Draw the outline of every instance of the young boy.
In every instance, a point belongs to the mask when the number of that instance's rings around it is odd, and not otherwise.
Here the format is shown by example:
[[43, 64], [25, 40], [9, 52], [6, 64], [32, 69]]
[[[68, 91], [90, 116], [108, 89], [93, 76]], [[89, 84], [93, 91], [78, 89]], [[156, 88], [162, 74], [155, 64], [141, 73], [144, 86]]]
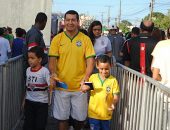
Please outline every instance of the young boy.
[[109, 56], [105, 55], [101, 55], [97, 57], [96, 64], [96, 68], [98, 69], [99, 73], [94, 74], [90, 76], [89, 81], [90, 82], [92, 82], [94, 89], [95, 90], [91, 90], [90, 97], [88, 112], [89, 121], [91, 130], [109, 130], [110, 128], [110, 121], [112, 117], [112, 113], [115, 108], [116, 103], [118, 102], [119, 96], [118, 96], [120, 91], [119, 88], [116, 78], [111, 75], [110, 74], [111, 64], [111, 60]]
[[48, 111], [48, 87], [50, 84], [50, 77], [48, 69], [42, 66], [41, 63], [42, 60], [44, 56], [44, 50], [40, 47], [37, 46], [32, 48], [28, 51], [28, 62], [30, 66], [30, 67], [27, 68], [26, 75], [26, 87], [27, 85], [26, 91], [25, 104], [24, 109], [25, 109], [24, 113], [25, 115], [25, 119], [24, 123], [23, 130], [45, 130], [47, 121]]

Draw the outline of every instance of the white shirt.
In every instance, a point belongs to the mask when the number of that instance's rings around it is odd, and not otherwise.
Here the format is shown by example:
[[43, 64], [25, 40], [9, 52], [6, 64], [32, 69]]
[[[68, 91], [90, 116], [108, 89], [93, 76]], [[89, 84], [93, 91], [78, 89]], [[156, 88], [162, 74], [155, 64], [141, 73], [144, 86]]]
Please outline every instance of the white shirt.
[[[34, 89], [43, 89], [47, 88], [50, 84], [50, 76], [49, 72], [47, 68], [43, 67], [37, 71], [32, 71], [30, 66], [28, 69], [27, 67], [26, 75], [27, 77], [26, 82], [27, 88], [29, 88], [33, 90]], [[46, 90], [44, 91], [27, 91], [26, 94], [26, 99], [30, 100], [31, 101], [44, 103], [48, 103], [48, 91]]]
[[152, 67], [160, 69], [160, 74], [162, 78], [161, 83], [166, 86], [170, 88], [170, 38], [169, 40], [165, 40], [158, 42], [153, 51], [151, 55], [155, 58], [153, 59], [151, 67], [154, 68]]
[[109, 39], [107, 38], [109, 37], [104, 36], [100, 36], [100, 37], [95, 39], [94, 49], [96, 54], [96, 56], [103, 54], [107, 54], [105, 53], [112, 51], [111, 43]]
[[10, 45], [8, 40], [0, 36], [0, 64], [1, 64], [5, 63], [8, 59], [8, 55], [7, 54], [11, 52]]

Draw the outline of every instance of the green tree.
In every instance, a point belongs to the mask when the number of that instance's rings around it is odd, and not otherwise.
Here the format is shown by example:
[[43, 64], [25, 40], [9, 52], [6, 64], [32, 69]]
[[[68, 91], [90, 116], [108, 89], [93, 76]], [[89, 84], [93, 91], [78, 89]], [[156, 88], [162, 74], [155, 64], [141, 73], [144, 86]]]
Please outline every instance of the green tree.
[[123, 23], [128, 26], [132, 26], [132, 22], [131, 24], [130, 22], [126, 20], [122, 20], [121, 23]]
[[[156, 28], [157, 27], [161, 29], [165, 30], [169, 27], [170, 19], [170, 10], [168, 10], [168, 14], [166, 15], [165, 15], [162, 13], [158, 12], [154, 12], [153, 15], [152, 20], [154, 23]], [[149, 19], [150, 15], [149, 13], [147, 16], [146, 15], [144, 19], [146, 20]]]
[[122, 20], [120, 24], [119, 25], [120, 30], [121, 29], [123, 33], [129, 32], [130, 30], [128, 26], [132, 26], [132, 25], [129, 21], [125, 20]]

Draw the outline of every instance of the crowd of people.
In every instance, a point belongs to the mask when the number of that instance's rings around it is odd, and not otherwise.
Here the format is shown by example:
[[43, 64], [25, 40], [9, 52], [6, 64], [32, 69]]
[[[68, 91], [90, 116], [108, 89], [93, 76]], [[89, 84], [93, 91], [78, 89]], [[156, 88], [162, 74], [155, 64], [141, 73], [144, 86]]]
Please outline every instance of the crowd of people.
[[16, 36], [16, 38], [14, 38], [14, 35], [12, 33], [12, 28], [8, 27], [7, 28], [5, 27], [1, 27], [0, 30], [0, 64], [2, 64], [6, 62], [9, 58], [12, 58], [20, 55], [23, 54], [23, 49], [25, 41], [26, 31], [24, 29], [20, 28], [16, 28], [15, 32]]
[[[26, 92], [23, 103], [25, 119], [24, 122], [23, 130], [45, 130], [47, 122], [48, 112], [48, 104], [51, 104], [51, 92], [54, 91], [53, 108], [53, 115], [57, 120], [59, 130], [69, 130], [69, 120], [71, 116], [73, 123], [74, 130], [81, 130], [85, 125], [85, 121], [88, 121], [89, 127], [92, 130], [110, 130], [110, 121], [115, 108], [118, 101], [120, 92], [118, 83], [115, 77], [111, 75], [110, 70], [113, 65], [113, 56], [116, 61], [141, 73], [149, 76], [161, 82], [165, 86], [170, 87], [170, 73], [168, 73], [170, 62], [167, 60], [170, 52], [170, 32], [168, 28], [167, 39], [164, 31], [154, 27], [154, 22], [146, 20], [141, 22], [140, 27], [134, 27], [126, 39], [119, 31], [118, 26], [113, 26], [107, 30], [109, 30], [108, 36], [102, 35], [102, 26], [101, 22], [96, 20], [91, 23], [87, 31], [80, 28], [79, 14], [75, 10], [70, 10], [65, 13], [64, 20], [64, 28], [52, 39], [48, 55], [41, 30], [45, 28], [47, 20], [46, 14], [41, 12], [37, 14], [34, 25], [27, 32], [21, 28], [16, 28], [16, 38], [14, 39], [11, 28], [0, 28], [0, 64], [6, 62], [9, 57], [15, 57], [23, 53], [25, 62]], [[87, 82], [92, 84], [92, 87], [86, 84]]]

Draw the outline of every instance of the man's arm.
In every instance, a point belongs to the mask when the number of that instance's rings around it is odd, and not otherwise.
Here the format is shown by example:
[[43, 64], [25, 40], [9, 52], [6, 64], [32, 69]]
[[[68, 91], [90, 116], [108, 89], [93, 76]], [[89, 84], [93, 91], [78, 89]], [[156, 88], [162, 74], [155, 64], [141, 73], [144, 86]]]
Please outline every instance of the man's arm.
[[56, 82], [55, 78], [57, 78], [56, 71], [56, 62], [57, 58], [55, 57], [49, 57], [49, 64], [50, 78], [50, 86], [52, 87], [56, 86]]
[[93, 71], [95, 63], [94, 57], [92, 57], [87, 59], [86, 60], [86, 64], [87, 68], [86, 66], [86, 71], [85, 75], [80, 84], [81, 84], [81, 88], [80, 88], [82, 92], [85, 92], [89, 90], [90, 88], [86, 85], [84, 83], [85, 81], [89, 81], [89, 78]]
[[86, 63], [87, 67], [86, 66], [86, 71], [84, 79], [84, 81], [88, 81], [90, 76], [92, 73], [94, 68], [95, 62], [94, 57], [91, 57], [86, 59]]
[[152, 78], [156, 80], [161, 81], [161, 79], [162, 79], [160, 74], [158, 73], [160, 73], [160, 69], [152, 67]]
[[55, 57], [49, 57], [49, 70], [51, 75], [56, 73], [56, 66], [57, 58]]

